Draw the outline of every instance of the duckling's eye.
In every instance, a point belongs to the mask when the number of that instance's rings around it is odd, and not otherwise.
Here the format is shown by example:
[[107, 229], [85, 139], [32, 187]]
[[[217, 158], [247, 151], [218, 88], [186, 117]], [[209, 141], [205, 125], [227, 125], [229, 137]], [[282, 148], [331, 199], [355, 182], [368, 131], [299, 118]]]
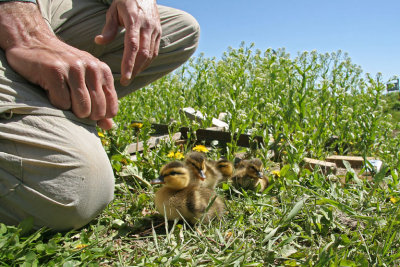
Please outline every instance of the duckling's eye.
[[175, 171], [173, 171], [168, 174], [169, 175], [174, 176], [179, 174], [181, 174]]
[[203, 169], [201, 168], [195, 164], [191, 162], [192, 166], [198, 171], [201, 171]]

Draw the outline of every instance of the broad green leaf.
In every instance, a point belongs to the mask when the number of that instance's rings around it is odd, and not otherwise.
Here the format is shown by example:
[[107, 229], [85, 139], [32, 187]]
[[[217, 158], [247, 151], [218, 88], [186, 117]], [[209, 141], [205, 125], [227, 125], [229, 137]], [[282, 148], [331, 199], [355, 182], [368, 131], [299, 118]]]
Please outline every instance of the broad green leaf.
[[350, 260], [345, 259], [340, 261], [340, 266], [347, 267], [355, 267], [358, 265], [355, 262]]
[[309, 197], [304, 197], [304, 198], [298, 201], [294, 206], [287, 216], [285, 217], [284, 222], [285, 223], [289, 222], [292, 219], [296, 216], [303, 207], [305, 202], [308, 198]]
[[271, 239], [276, 233], [279, 228], [279, 227], [272, 229], [263, 240], [262, 243], [264, 243]]

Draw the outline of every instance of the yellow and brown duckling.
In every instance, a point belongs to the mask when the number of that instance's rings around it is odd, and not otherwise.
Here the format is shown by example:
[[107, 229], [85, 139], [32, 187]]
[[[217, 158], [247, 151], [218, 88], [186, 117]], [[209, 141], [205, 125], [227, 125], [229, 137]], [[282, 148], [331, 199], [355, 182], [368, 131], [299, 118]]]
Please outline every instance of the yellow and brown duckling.
[[225, 158], [220, 158], [219, 160], [213, 161], [212, 162], [213, 164], [216, 168], [220, 172], [222, 176], [222, 180], [219, 182], [228, 182], [232, 177], [234, 170], [234, 166], [232, 162]]
[[235, 172], [232, 178], [233, 185], [237, 188], [242, 188], [246, 190], [255, 190], [259, 187], [259, 191], [264, 191], [268, 185], [269, 182], [267, 177], [263, 173], [263, 164], [261, 160], [257, 158], [253, 158], [255, 159], [242, 160], [235, 165]]
[[219, 182], [223, 179], [221, 172], [211, 162], [207, 160], [206, 154], [199, 152], [193, 151], [188, 153], [185, 157], [185, 163], [189, 170], [190, 170], [191, 184], [195, 185], [199, 185], [201, 187], [209, 188], [214, 189]]
[[164, 184], [155, 194], [155, 204], [157, 211], [169, 220], [181, 219], [183, 218], [187, 221], [193, 224], [202, 219], [206, 223], [217, 217], [221, 217], [225, 210], [225, 206], [221, 198], [217, 196], [214, 190], [190, 184], [190, 172], [182, 162], [178, 161], [173, 161], [163, 166], [160, 172], [160, 176], [156, 179], [152, 181], [152, 184]]

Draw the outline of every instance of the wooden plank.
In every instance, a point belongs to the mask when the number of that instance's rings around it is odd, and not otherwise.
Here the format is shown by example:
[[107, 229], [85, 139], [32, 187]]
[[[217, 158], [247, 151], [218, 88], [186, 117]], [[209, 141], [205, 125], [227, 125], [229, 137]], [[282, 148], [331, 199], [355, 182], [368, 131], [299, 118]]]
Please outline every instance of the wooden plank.
[[316, 168], [320, 168], [323, 174], [329, 174], [331, 173], [336, 175], [337, 169], [336, 163], [319, 160], [314, 159], [310, 158], [304, 158], [305, 165], [305, 169], [306, 168], [312, 171]]
[[[203, 141], [210, 142], [216, 140], [222, 145], [227, 145], [225, 144], [232, 141], [232, 136], [230, 132], [220, 131], [219, 128], [208, 128], [206, 129], [199, 129], [195, 132], [197, 141]], [[246, 134], [242, 134], [238, 137], [235, 133], [234, 140], [238, 139], [237, 140], [237, 146], [248, 147], [253, 143], [260, 144], [264, 145], [263, 137], [257, 136], [252, 137]], [[165, 124], [158, 124], [154, 123], [152, 126], [154, 133], [159, 135], [162, 134], [167, 134], [169, 130], [169, 126]], [[182, 139], [188, 139], [188, 133], [192, 130], [187, 127], [181, 127], [178, 131], [182, 133]]]
[[[153, 148], [159, 144], [160, 144], [161, 141], [169, 141], [167, 140], [173, 141], [177, 141], [181, 138], [182, 134], [179, 132], [173, 135], [171, 139], [169, 135], [155, 136], [150, 137], [150, 138], [147, 143], [147, 145], [149, 148]], [[142, 140], [141, 142], [130, 144], [127, 149], [128, 153], [131, 154], [138, 152], [140, 152], [144, 150], [144, 143]]]
[[[356, 169], [360, 169], [364, 167], [364, 158], [360, 156], [351, 156], [335, 155], [331, 155], [326, 158], [326, 161], [330, 162], [334, 162], [339, 168], [345, 168], [343, 161], [345, 161], [349, 162], [352, 168]], [[371, 160], [374, 158], [368, 157], [367, 156], [367, 160]]]

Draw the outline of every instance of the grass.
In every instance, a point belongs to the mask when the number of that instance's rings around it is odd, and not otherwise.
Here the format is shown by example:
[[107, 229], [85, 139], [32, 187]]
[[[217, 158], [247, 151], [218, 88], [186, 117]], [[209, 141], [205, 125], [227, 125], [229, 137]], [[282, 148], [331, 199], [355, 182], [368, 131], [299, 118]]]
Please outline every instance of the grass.
[[[238, 49], [229, 49], [220, 60], [201, 57], [195, 58], [173, 73], [121, 101], [115, 129], [103, 134], [102, 140], [116, 174], [115, 200], [92, 222], [82, 229], [65, 233], [52, 233], [47, 229], [30, 232], [31, 222], [27, 221], [16, 227], [0, 225], [0, 261], [3, 266], [160, 266], [388, 266], [400, 266], [399, 199], [400, 136], [392, 134], [400, 122], [386, 110], [388, 101], [384, 95], [385, 85], [379, 74], [375, 77], [363, 73], [360, 67], [353, 64], [348, 56], [340, 51], [329, 54], [305, 52], [291, 58], [284, 49], [260, 51], [244, 44]], [[168, 222], [155, 211], [153, 201], [155, 188], [148, 186], [146, 182], [156, 177], [161, 166], [170, 160], [167, 155], [172, 151], [186, 152], [192, 149], [192, 143], [181, 146], [166, 141], [152, 150], [146, 149], [134, 162], [126, 152], [127, 144], [150, 139], [152, 122], [171, 123], [171, 135], [182, 125], [198, 128], [210, 126], [212, 117], [222, 112], [227, 112], [227, 122], [232, 132], [259, 135], [271, 141], [263, 147], [248, 149], [238, 147], [233, 139], [225, 149], [214, 143], [208, 157], [217, 158], [223, 155], [232, 160], [238, 151], [262, 158], [272, 183], [264, 192], [238, 191], [228, 185], [218, 189], [218, 193], [225, 198], [228, 212], [221, 221], [192, 226], [182, 222]], [[304, 156], [320, 159], [335, 153], [345, 155], [375, 156], [385, 163], [380, 172], [373, 174], [372, 179], [362, 179], [351, 171], [346, 174], [347, 184], [338, 183], [339, 177], [305, 169], [302, 163]], [[190, 106], [209, 116], [203, 126], [189, 120], [179, 110]], [[143, 121], [143, 128], [132, 127], [132, 121]], [[275, 165], [281, 166], [279, 175], [271, 172]], [[188, 138], [194, 138], [194, 132]]]

